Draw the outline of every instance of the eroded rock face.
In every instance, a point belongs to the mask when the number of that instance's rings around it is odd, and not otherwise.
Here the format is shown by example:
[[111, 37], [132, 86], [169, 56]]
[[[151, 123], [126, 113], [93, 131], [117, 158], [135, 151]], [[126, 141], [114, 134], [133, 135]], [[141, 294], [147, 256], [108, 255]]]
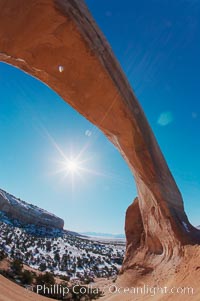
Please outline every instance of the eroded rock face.
[[92, 18], [83, 0], [16, 0], [0, 0], [0, 60], [18, 67], [41, 80], [58, 93], [61, 97], [100, 129], [108, 137], [121, 153], [134, 175], [138, 191], [138, 197], [135, 203], [128, 208], [126, 220], [127, 244], [127, 252], [122, 271], [124, 272], [138, 264], [146, 266], [146, 270], [157, 267], [160, 262], [169, 261], [178, 256], [182, 256], [181, 249], [184, 244], [200, 243], [199, 231], [190, 224], [184, 210], [182, 197], [157, 143], [143, 112], [126, 78], [114, 56], [109, 45]]
[[38, 226], [42, 226], [46, 227], [51, 228], [63, 229], [64, 223], [64, 221], [60, 218], [36, 206], [27, 203], [0, 189], [0, 211], [2, 211], [11, 218], [13, 219], [17, 219], [20, 223], [25, 224], [32, 224]]

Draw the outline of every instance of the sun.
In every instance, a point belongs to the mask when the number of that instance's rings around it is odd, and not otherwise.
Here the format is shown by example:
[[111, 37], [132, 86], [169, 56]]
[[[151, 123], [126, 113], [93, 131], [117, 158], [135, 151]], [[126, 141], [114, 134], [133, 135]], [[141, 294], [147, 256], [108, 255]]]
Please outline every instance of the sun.
[[71, 173], [77, 172], [80, 168], [79, 162], [75, 159], [70, 159], [72, 160], [68, 160], [66, 163], [66, 167], [67, 171], [69, 171]]
[[[52, 173], [51, 171], [51, 175], [61, 174], [61, 180], [62, 182], [66, 180], [67, 183], [71, 184], [71, 188], [72, 192], [75, 191], [75, 185], [78, 183], [77, 180], [80, 180], [85, 183], [90, 183], [90, 181], [85, 177], [89, 175], [109, 177], [112, 175], [96, 170], [96, 168], [91, 168], [91, 166], [94, 166], [94, 155], [91, 155], [91, 151], [89, 151], [90, 144], [89, 142], [83, 145], [79, 150], [72, 144], [68, 146], [68, 151], [66, 152], [61, 148], [45, 127], [41, 127], [44, 133], [55, 149], [59, 153], [59, 158], [53, 160], [56, 164]], [[85, 135], [89, 137], [91, 136], [91, 131], [87, 130]]]
[[[55, 170], [51, 174], [62, 174], [62, 181], [67, 180], [67, 182], [71, 184], [72, 191], [75, 190], [75, 183], [79, 178], [82, 182], [89, 183], [86, 179], [86, 175], [103, 176], [108, 176], [104, 173], [100, 172], [95, 169], [91, 168], [91, 163], [94, 164], [94, 160], [93, 155], [89, 152], [89, 148], [90, 144], [88, 143], [78, 150], [74, 149], [73, 145], [69, 146], [69, 150], [65, 153], [61, 147], [57, 143], [55, 140], [45, 128], [43, 128], [45, 134], [51, 143], [58, 152], [60, 158], [54, 160], [56, 164]], [[87, 132], [87, 136], [91, 136], [91, 132]]]

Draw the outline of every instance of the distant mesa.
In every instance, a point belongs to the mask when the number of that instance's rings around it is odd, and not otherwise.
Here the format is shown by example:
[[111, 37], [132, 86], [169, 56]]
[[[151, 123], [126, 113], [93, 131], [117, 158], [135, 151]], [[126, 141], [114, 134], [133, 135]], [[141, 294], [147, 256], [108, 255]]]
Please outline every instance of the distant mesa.
[[88, 236], [97, 237], [107, 238], [116, 239], [125, 239], [125, 234], [113, 234], [107, 233], [91, 232], [81, 232], [80, 234]]
[[60, 218], [34, 205], [33, 205], [21, 200], [1, 189], [0, 190], [0, 211], [4, 212], [8, 217], [14, 219], [18, 220], [21, 224], [27, 225], [28, 224], [32, 224], [36, 226], [61, 229], [62, 230], [64, 226], [64, 221]]

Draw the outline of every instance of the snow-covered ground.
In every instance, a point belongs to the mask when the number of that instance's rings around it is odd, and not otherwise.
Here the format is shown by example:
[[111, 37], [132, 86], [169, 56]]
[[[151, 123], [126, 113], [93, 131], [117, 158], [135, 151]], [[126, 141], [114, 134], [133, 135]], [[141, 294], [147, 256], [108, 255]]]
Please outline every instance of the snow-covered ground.
[[58, 231], [57, 229], [51, 230], [51, 237], [45, 235], [45, 230], [39, 232], [41, 236], [36, 236], [35, 233], [38, 233], [38, 229], [34, 229], [34, 226], [32, 225], [31, 233], [25, 229], [19, 227], [15, 227], [3, 216], [0, 220], [0, 249], [3, 249], [7, 253], [10, 258], [18, 258], [31, 267], [43, 271], [49, 271], [55, 274], [67, 276], [71, 279], [77, 278], [81, 279], [86, 279], [90, 281], [97, 277], [108, 277], [117, 275], [123, 260], [125, 249], [125, 243], [121, 241], [119, 243], [116, 241], [102, 241], [98, 239], [80, 236], [68, 231]]

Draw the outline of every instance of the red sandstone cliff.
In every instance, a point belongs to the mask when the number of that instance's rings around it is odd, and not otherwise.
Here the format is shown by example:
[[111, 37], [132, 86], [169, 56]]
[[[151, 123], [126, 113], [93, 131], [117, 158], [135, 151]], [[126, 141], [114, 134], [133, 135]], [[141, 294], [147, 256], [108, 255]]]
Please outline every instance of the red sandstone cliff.
[[63, 229], [64, 225], [64, 221], [60, 218], [38, 207], [23, 201], [17, 198], [1, 189], [0, 190], [0, 211], [4, 212], [9, 217], [13, 219], [17, 219], [21, 224], [32, 224], [38, 226], [42, 226], [46, 227], [51, 228]]

